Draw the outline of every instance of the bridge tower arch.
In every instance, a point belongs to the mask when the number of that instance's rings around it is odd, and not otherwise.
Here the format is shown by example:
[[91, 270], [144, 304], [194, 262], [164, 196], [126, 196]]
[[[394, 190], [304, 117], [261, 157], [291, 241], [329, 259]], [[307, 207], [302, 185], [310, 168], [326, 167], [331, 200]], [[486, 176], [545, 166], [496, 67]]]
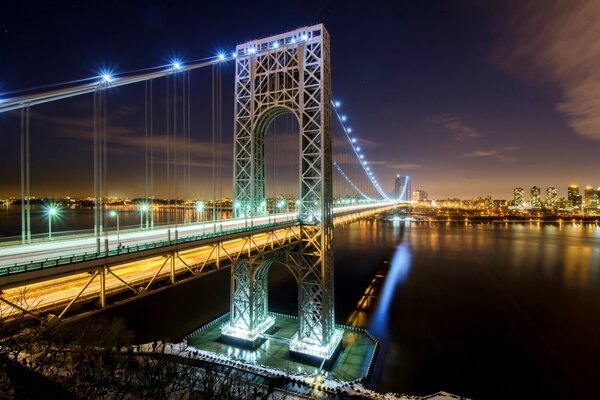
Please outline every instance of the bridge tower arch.
[[[267, 127], [278, 115], [290, 112], [298, 117], [300, 134], [298, 219], [300, 223], [300, 241], [288, 250], [287, 262], [297, 278], [299, 291], [298, 332], [290, 343], [290, 351], [308, 354], [320, 358], [330, 358], [341, 338], [341, 331], [335, 328], [332, 238], [333, 226], [332, 204], [331, 81], [329, 35], [323, 24], [319, 24], [263, 39], [251, 41], [237, 46], [235, 86], [233, 211], [235, 217], [252, 216], [266, 213], [264, 134]], [[257, 299], [265, 292], [258, 287], [265, 280], [255, 273], [264, 259], [251, 260], [240, 263], [232, 268], [230, 323], [223, 327], [223, 334], [254, 340], [269, 327], [269, 320], [263, 318], [264, 303]]]

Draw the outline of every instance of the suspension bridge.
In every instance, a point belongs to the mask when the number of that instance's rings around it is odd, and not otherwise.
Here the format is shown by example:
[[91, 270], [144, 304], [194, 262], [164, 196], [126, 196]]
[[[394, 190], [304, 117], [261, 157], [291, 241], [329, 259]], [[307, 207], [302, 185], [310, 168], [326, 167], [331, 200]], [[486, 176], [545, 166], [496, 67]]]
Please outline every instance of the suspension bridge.
[[[0, 297], [3, 319], [22, 312], [36, 319], [50, 313], [60, 319], [77, 312], [82, 304], [96, 302], [102, 309], [115, 296], [134, 296], [221, 268], [231, 267], [230, 317], [221, 334], [252, 343], [263, 337], [274, 322], [268, 311], [268, 268], [281, 264], [289, 270], [298, 284], [298, 331], [289, 341], [290, 351], [329, 360], [341, 340], [341, 330], [335, 326], [332, 246], [335, 226], [392, 209], [409, 198], [408, 177], [388, 195], [365, 156], [369, 140], [354, 133], [340, 101], [332, 96], [329, 33], [321, 24], [238, 45], [234, 51], [191, 62], [176, 60], [158, 67], [118, 74], [105, 70], [96, 77], [0, 99], [0, 113], [19, 120], [21, 145], [20, 196], [21, 235], [0, 244]], [[43, 105], [72, 101], [89, 106], [92, 114], [88, 132], [80, 132], [92, 138], [93, 184], [93, 226], [86, 230], [52, 233], [51, 222], [59, 210], [55, 205], [45, 205], [48, 234], [32, 232], [31, 155], [32, 112]], [[142, 92], [143, 194], [138, 196], [139, 227], [118, 227], [120, 208], [110, 204], [110, 169], [114, 124], [111, 114], [120, 110], [114, 103], [124, 102], [125, 88], [136, 87]], [[194, 97], [209, 90], [191, 82], [204, 71], [210, 71], [210, 136], [210, 174], [196, 167], [196, 153], [206, 121], [198, 122], [201, 114], [194, 106]], [[223, 79], [230, 64], [234, 64], [233, 138], [232, 163], [224, 166], [223, 90]], [[212, 185], [212, 197], [202, 201], [198, 191]], [[224, 196], [223, 185], [232, 185], [231, 198]], [[108, 228], [107, 222], [116, 219], [118, 229]]]

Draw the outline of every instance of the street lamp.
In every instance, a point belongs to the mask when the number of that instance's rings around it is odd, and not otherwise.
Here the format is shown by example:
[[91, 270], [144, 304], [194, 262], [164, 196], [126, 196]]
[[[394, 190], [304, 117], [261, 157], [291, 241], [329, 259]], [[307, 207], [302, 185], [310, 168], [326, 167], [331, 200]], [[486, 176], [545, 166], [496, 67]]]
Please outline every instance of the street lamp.
[[51, 239], [52, 237], [52, 218], [58, 214], [58, 207], [54, 205], [51, 205], [46, 207], [46, 213], [48, 217], [48, 238]]
[[109, 216], [115, 218], [116, 218], [116, 223], [117, 223], [116, 227], [117, 231], [117, 248], [120, 248], [119, 228], [120, 224], [119, 215], [117, 211], [116, 210], [112, 210], [109, 212]]
[[[140, 207], [140, 229], [143, 229], [143, 217], [144, 213], [147, 213], [149, 209], [149, 206], [146, 204], [142, 204]], [[147, 220], [149, 219], [147, 218], [146, 218]]]
[[[196, 206], [197, 216], [197, 220], [198, 224], [200, 221], [200, 217], [201, 213], [203, 214], [205, 207], [204, 203], [202, 202], [197, 202]], [[201, 219], [204, 220], [204, 217]]]
[[285, 201], [282, 199], [277, 202], [277, 206], [280, 211], [281, 213], [281, 211], [284, 207], [285, 205]]

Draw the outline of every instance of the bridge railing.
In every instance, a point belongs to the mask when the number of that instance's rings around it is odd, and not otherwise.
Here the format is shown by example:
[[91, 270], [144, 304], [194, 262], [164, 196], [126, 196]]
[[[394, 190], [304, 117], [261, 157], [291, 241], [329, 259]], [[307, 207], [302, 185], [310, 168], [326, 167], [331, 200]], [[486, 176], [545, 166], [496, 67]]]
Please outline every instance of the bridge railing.
[[86, 261], [96, 260], [131, 253], [165, 247], [202, 240], [220, 237], [226, 234], [232, 234], [244, 232], [250, 233], [253, 231], [273, 227], [288, 225], [298, 221], [286, 219], [282, 221], [224, 230], [217, 230], [170, 240], [153, 241], [151, 242], [120, 247], [112, 250], [96, 252], [88, 252], [52, 258], [24, 263], [16, 263], [13, 265], [0, 267], [0, 277], [10, 275], [76, 263]]

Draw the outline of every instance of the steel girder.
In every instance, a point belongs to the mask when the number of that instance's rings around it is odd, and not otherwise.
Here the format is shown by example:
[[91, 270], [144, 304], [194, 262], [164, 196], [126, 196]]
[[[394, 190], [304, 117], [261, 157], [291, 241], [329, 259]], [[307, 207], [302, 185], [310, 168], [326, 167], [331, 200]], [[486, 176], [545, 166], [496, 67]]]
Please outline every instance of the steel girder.
[[[332, 208], [331, 81], [329, 35], [324, 26], [320, 24], [237, 46], [235, 89], [235, 117], [233, 209], [235, 217], [266, 213], [264, 135], [269, 125], [278, 115], [291, 112], [298, 118], [300, 130], [299, 218], [301, 222], [300, 242], [289, 256], [287, 264], [297, 278], [299, 289], [298, 317], [300, 330], [289, 347], [302, 352], [315, 353], [301, 349], [329, 348], [336, 333], [334, 309], [334, 277], [332, 246], [333, 219]], [[242, 263], [232, 270], [232, 287], [231, 300], [232, 326], [254, 333], [266, 313], [266, 266]], [[240, 314], [245, 312], [249, 315], [247, 322]], [[325, 353], [316, 355], [328, 358], [330, 350]], [[254, 305], [260, 308], [260, 312], [255, 312]]]

